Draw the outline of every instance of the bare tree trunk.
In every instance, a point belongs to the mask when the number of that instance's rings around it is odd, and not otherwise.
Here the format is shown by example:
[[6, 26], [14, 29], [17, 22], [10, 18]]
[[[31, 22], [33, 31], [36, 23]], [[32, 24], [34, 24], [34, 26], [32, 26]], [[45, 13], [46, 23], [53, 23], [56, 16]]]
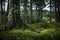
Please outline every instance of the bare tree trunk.
[[30, 22], [33, 23], [33, 18], [32, 15], [33, 17], [32, 8], [32, 0], [30, 0]]
[[1, 1], [1, 23], [3, 26], [3, 9], [2, 4], [2, 0]]
[[57, 23], [57, 12], [56, 7], [57, 9], [56, 5], [57, 7], [56, 2], [55, 0], [55, 19]]
[[60, 22], [60, 9], [59, 0], [58, 3], [58, 7], [57, 18], [57, 22]]
[[51, 17], [52, 19], [51, 14], [51, 2], [53, 1], [50, 0], [50, 24], [51, 22]]
[[27, 1], [29, 0], [24, 0], [24, 23], [28, 24], [27, 23]]
[[[20, 0], [16, 1], [18, 0], [9, 0], [9, 12], [8, 17], [8, 21], [6, 25], [6, 28], [7, 26], [9, 30], [10, 29], [17, 27], [19, 28], [23, 27], [24, 28], [28, 26], [24, 24], [21, 19], [20, 16], [19, 9], [20, 11]], [[9, 27], [10, 27], [10, 28], [9, 29]]]

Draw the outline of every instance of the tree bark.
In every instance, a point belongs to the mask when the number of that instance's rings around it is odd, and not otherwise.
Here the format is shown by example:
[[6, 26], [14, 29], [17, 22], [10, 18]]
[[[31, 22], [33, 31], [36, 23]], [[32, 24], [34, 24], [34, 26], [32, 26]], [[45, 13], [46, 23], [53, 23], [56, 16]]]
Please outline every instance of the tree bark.
[[24, 23], [27, 24], [27, 1], [29, 0], [24, 0]]
[[33, 17], [32, 6], [32, 0], [30, 0], [30, 22], [33, 23]]
[[56, 22], [60, 22], [60, 6], [59, 8], [60, 4], [59, 6], [59, 0], [57, 4], [55, 0], [55, 13], [57, 13], [55, 15], [56, 19], [55, 17], [56, 21]]
[[3, 9], [2, 5], [3, 1], [1, 0], [1, 15], [0, 13], [1, 17], [1, 25], [3, 25]]
[[[7, 26], [9, 30], [10, 29], [17, 27], [15, 28], [19, 28], [23, 27], [24, 28], [28, 26], [24, 24], [21, 19], [20, 16], [19, 9], [20, 11], [20, 0], [16, 1], [18, 0], [9, 0], [9, 12], [8, 17], [8, 21], [6, 25], [6, 28]], [[9, 29], [9, 27], [10, 27], [10, 28]]]

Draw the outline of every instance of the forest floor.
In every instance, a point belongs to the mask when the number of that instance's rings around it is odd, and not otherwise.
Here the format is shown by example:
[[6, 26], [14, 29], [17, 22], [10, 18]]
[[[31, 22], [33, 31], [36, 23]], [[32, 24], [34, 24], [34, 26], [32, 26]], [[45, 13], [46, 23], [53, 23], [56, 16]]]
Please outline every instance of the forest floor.
[[[35, 24], [27, 24], [32, 28], [36, 30], [34, 31], [33, 31], [29, 29], [24, 30], [23, 28], [21, 29], [14, 29], [7, 31], [0, 31], [0, 40], [60, 40], [59, 36], [60, 38], [60, 26], [58, 22], [58, 24], [52, 23], [54, 24], [43, 23], [39, 24], [41, 23], [37, 23]], [[5, 29], [2, 27], [0, 27], [0, 29]], [[36, 32], [35, 33], [35, 31], [36, 31]]]

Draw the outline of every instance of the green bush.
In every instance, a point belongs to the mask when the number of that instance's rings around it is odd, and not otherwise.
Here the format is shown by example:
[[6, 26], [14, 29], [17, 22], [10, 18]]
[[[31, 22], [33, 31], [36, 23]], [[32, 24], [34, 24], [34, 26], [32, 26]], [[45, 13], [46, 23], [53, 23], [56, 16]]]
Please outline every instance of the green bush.
[[40, 23], [28, 24], [31, 28], [35, 29], [46, 28], [55, 28], [56, 26], [56, 24], [52, 23], [51, 23], [44, 22]]
[[56, 26], [54, 27], [60, 28], [60, 23], [50, 23]]
[[[38, 29], [38, 31], [40, 31], [40, 33], [38, 33], [31, 30], [26, 29], [26, 30], [23, 30], [23, 29], [13, 29], [9, 31], [6, 31], [4, 32], [4, 31], [0, 32], [0, 40], [3, 39], [3, 40], [60, 40], [60, 23], [44, 23], [43, 21], [42, 23], [34, 23], [34, 24], [28, 24], [31, 28], [35, 29], [35, 30]], [[42, 30], [40, 28], [46, 28]], [[3, 27], [1, 27], [1, 30]], [[40, 30], [39, 29], [40, 29]]]
[[28, 26], [34, 29], [39, 29], [40, 27], [40, 23], [35, 23], [33, 24], [28, 24]]
[[52, 23], [42, 22], [41, 24], [40, 22], [40, 27], [43, 28], [56, 28], [57, 26], [56, 27], [57, 24], [56, 23]]
[[60, 30], [58, 30], [54, 28], [47, 28], [49, 29], [45, 29], [40, 32], [41, 33], [34, 32], [30, 30], [26, 30], [18, 29], [14, 29], [9, 31], [3, 32], [0, 33], [0, 38], [4, 39], [5, 40], [60, 40], [60, 31], [59, 33]]
[[60, 28], [60, 23], [53, 22], [49, 23], [45, 22], [41, 22], [43, 23], [39, 23], [29, 24], [27, 25], [34, 29], [46, 28]]
[[51, 28], [50, 29], [46, 29], [42, 31], [41, 31], [40, 35], [40, 39], [43, 40], [60, 40], [60, 32], [58, 30]]
[[1, 33], [0, 38], [1, 38], [5, 40], [35, 40], [35, 38], [37, 38], [39, 34], [30, 30], [19, 30], [21, 29], [17, 30], [16, 29], [6, 32]]

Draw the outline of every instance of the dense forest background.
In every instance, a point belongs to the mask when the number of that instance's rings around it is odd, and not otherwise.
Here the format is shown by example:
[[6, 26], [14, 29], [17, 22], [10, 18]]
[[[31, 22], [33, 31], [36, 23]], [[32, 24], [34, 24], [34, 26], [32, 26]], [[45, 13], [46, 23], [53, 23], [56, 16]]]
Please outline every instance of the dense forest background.
[[[18, 40], [16, 39], [15, 38], [15, 36], [14, 37], [14, 39], [11, 35], [13, 36], [15, 32], [14, 33], [15, 30], [17, 34], [16, 33], [15, 35], [17, 35], [19, 34], [20, 35], [19, 33], [22, 32], [23, 33], [26, 32], [29, 36], [30, 31], [31, 32], [31, 36], [30, 34], [31, 37], [27, 36], [24, 34], [25, 35], [22, 34], [22, 39], [21, 38], [21, 36], [20, 36], [19, 36], [19, 40], [37, 40], [41, 40], [39, 39], [43, 40], [47, 39], [45, 40], [51, 40], [49, 39], [53, 40], [60, 40], [59, 36], [60, 37], [59, 31], [60, 25], [60, 0], [0, 0], [0, 32], [1, 30], [0, 36], [2, 34], [3, 35], [3, 37], [2, 37], [0, 37], [1, 39], [2, 40], [4, 39], [3, 38], [5, 39], [3, 40], [10, 40], [11, 39], [12, 40]], [[7, 37], [5, 38], [4, 36], [5, 36], [7, 35], [7, 34], [11, 36], [11, 38], [7, 39], [9, 38]], [[50, 36], [47, 36], [46, 37], [45, 33], [48, 33], [47, 35], [50, 35]], [[9, 34], [10, 30], [12, 34]], [[35, 37], [33, 36], [32, 38], [32, 35], [36, 35]], [[52, 34], [49, 33], [49, 32], [53, 33]], [[39, 37], [36, 36], [40, 35]], [[58, 32], [55, 31], [58, 30]], [[51, 35], [54, 35], [52, 37]], [[13, 32], [13, 28], [14, 30]], [[20, 30], [20, 32], [18, 31]], [[46, 32], [44, 33], [42, 32]], [[56, 32], [56, 36], [55, 35]], [[44, 34], [44, 36], [42, 35]], [[56, 37], [56, 39], [54, 38]], [[35, 33], [36, 31], [36, 34]], [[3, 34], [4, 34], [6, 35], [4, 35]], [[29, 38], [26, 38], [27, 37]], [[29, 39], [30, 38], [32, 39]]]

